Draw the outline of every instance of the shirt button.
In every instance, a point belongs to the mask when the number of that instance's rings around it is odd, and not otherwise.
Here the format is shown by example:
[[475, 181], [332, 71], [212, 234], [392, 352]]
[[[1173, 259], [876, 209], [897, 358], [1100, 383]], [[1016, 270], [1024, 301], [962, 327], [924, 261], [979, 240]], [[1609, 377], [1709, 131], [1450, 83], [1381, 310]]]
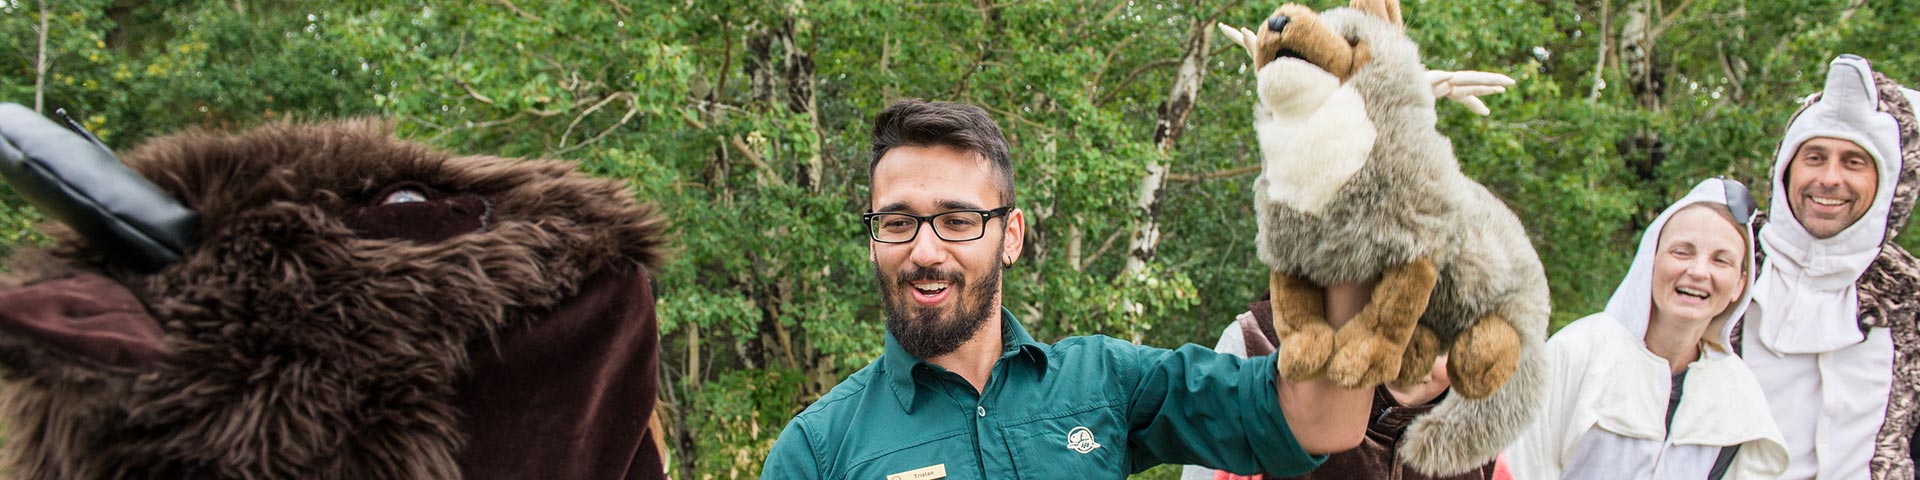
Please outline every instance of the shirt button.
[[979, 417], [984, 417], [985, 415], [985, 411], [983, 406], [976, 406], [976, 410]]

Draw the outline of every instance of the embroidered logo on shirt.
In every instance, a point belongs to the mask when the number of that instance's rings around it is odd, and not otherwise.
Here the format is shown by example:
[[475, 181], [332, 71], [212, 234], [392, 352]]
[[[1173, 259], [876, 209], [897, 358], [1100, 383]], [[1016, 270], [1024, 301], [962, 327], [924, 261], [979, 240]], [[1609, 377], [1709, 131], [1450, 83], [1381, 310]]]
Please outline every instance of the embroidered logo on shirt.
[[1093, 434], [1088, 427], [1080, 426], [1071, 430], [1068, 434], [1067, 448], [1082, 454], [1086, 454], [1102, 446], [1095, 441]]

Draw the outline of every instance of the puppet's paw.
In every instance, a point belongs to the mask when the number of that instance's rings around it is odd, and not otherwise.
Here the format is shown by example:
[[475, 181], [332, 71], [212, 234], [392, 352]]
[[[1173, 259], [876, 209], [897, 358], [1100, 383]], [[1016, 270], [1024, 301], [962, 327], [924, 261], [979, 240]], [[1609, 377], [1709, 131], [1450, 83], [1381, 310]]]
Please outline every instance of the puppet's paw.
[[1495, 315], [1488, 315], [1466, 330], [1460, 333], [1449, 350], [1450, 359], [1448, 369], [1453, 388], [1468, 399], [1477, 399], [1488, 397], [1504, 385], [1517, 369], [1521, 347], [1519, 334], [1506, 320]]
[[1440, 352], [1438, 336], [1427, 325], [1418, 325], [1415, 330], [1402, 356], [1401, 368], [1393, 382], [1397, 386], [1409, 387], [1425, 383], [1432, 372], [1435, 360]]
[[[1327, 370], [1327, 377], [1338, 386], [1345, 388], [1357, 388], [1378, 385], [1396, 377], [1400, 371], [1405, 344], [1396, 342], [1391, 338], [1363, 328], [1343, 328], [1336, 337], [1336, 352]], [[1350, 327], [1360, 327], [1350, 323]]]
[[1276, 368], [1281, 377], [1293, 381], [1303, 381], [1320, 377], [1325, 373], [1328, 360], [1333, 355], [1334, 335], [1331, 326], [1323, 322], [1298, 325], [1283, 337], [1276, 356]]

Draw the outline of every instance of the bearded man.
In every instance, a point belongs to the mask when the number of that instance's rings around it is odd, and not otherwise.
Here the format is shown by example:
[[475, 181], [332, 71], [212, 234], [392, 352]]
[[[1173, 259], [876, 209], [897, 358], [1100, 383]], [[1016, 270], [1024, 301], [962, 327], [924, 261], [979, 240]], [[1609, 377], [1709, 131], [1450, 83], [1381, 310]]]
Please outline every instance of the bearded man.
[[[1272, 356], [1243, 359], [1191, 345], [1172, 350], [1142, 346], [1104, 336], [1070, 337], [1050, 345], [1035, 341], [1002, 304], [1002, 269], [1020, 259], [1026, 227], [1024, 213], [1016, 206], [1011, 154], [998, 126], [977, 106], [904, 99], [877, 115], [872, 138], [870, 211], [862, 215], [870, 234], [870, 252], [886, 313], [885, 354], [819, 399], [786, 426], [764, 465], [763, 479], [849, 478], [1121, 478], [1162, 463], [1200, 464], [1232, 472], [1298, 474], [1319, 466], [1326, 454], [1354, 448], [1365, 433], [1372, 388], [1341, 389], [1324, 379], [1300, 382], [1277, 378]], [[1350, 284], [1328, 287], [1328, 318], [1343, 323], [1366, 305], [1372, 285]]]

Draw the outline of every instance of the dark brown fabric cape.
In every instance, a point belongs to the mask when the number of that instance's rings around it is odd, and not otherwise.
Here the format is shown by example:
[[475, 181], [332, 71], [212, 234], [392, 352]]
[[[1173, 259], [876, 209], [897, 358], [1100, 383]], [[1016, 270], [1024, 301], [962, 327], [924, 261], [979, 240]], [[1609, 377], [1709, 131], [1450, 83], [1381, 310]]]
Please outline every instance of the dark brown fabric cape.
[[647, 427], [656, 398], [658, 341], [653, 295], [643, 271], [636, 265], [603, 271], [587, 280], [588, 289], [558, 308], [537, 326], [508, 334], [490, 351], [487, 345], [476, 345], [473, 376], [460, 387], [460, 410], [466, 417], [461, 427], [470, 440], [458, 458], [467, 479], [569, 478], [574, 479], [660, 479], [664, 466]]

